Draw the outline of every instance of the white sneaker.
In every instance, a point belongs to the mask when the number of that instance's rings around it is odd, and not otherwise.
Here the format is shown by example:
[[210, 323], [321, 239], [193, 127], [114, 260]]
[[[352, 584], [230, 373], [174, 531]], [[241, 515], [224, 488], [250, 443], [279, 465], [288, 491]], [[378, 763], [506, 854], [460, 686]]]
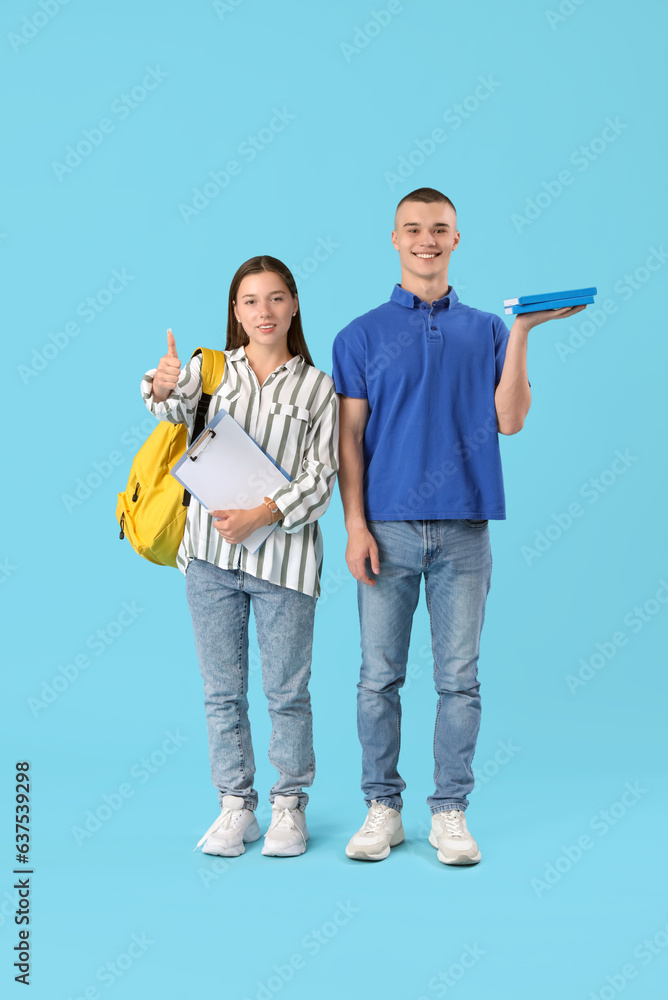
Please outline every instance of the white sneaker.
[[346, 848], [346, 855], [352, 859], [374, 861], [385, 859], [389, 854], [391, 848], [403, 842], [405, 836], [400, 812], [377, 802], [373, 800], [362, 828], [351, 838]]
[[480, 862], [481, 854], [476, 842], [468, 830], [464, 812], [460, 810], [448, 810], [433, 814], [431, 831], [429, 835], [429, 841], [432, 846], [438, 849], [437, 859], [445, 864], [456, 865], [470, 865]]
[[265, 840], [261, 853], [266, 856], [292, 857], [305, 853], [306, 848], [306, 842], [309, 838], [309, 834], [306, 824], [304, 812], [298, 808], [298, 795], [286, 796], [276, 795], [272, 807], [272, 820], [265, 836]]
[[241, 856], [245, 851], [245, 843], [257, 841], [261, 834], [254, 811], [244, 808], [245, 801], [241, 796], [227, 795], [223, 797], [221, 813], [197, 844], [195, 850], [203, 844], [203, 853], [228, 857]]

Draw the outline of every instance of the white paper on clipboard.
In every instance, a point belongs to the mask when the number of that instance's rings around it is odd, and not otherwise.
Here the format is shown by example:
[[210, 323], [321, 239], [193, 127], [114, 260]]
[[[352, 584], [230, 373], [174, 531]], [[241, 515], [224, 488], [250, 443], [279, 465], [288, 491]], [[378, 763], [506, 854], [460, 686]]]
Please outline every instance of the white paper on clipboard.
[[[208, 510], [227, 509], [250, 509], [260, 504], [268, 494], [292, 481], [226, 411], [221, 409], [173, 468], [170, 473]], [[241, 543], [253, 554], [277, 526], [266, 525], [256, 530]]]

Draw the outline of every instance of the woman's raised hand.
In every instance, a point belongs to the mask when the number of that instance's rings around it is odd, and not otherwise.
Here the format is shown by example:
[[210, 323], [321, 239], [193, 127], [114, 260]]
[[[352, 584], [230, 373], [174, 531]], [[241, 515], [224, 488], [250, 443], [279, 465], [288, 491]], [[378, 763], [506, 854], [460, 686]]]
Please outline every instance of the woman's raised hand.
[[172, 332], [169, 328], [167, 332], [168, 351], [160, 360], [153, 378], [153, 396], [156, 402], [164, 402], [171, 394], [178, 382], [181, 372], [181, 366], [176, 349], [175, 340]]

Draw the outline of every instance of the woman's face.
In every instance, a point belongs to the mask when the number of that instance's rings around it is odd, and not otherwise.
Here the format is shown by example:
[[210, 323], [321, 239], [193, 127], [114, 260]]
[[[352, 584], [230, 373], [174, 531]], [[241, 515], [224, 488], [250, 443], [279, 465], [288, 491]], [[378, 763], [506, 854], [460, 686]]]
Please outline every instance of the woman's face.
[[245, 276], [240, 283], [234, 305], [235, 316], [241, 324], [251, 343], [263, 346], [275, 346], [283, 342], [287, 348], [287, 335], [292, 319], [298, 308], [298, 298], [292, 295], [281, 277], [276, 272], [261, 272]]

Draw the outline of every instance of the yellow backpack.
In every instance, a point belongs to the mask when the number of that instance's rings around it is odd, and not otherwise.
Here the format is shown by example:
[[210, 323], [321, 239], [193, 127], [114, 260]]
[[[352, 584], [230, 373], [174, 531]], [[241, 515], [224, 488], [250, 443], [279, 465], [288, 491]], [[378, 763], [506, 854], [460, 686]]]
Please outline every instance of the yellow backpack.
[[[139, 555], [156, 564], [176, 567], [176, 556], [183, 536], [190, 495], [170, 474], [171, 469], [184, 453], [188, 443], [186, 425], [161, 421], [134, 457], [126, 490], [118, 495], [116, 514], [120, 527], [120, 540], [126, 537]], [[195, 439], [204, 428], [207, 411], [211, 397], [222, 380], [226, 356], [220, 351], [197, 347], [192, 356], [202, 354], [202, 396], [198, 406], [194, 428], [191, 440]]]

